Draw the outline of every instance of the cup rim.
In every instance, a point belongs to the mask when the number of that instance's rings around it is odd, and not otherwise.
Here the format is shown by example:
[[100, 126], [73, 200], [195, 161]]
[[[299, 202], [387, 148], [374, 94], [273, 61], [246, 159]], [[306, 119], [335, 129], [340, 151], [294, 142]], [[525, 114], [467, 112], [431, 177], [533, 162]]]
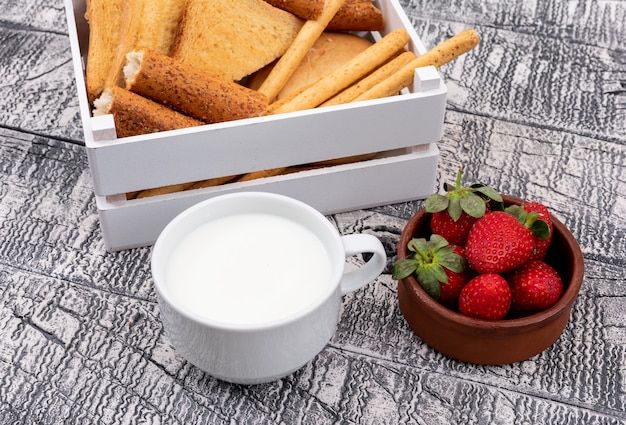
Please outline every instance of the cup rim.
[[[294, 322], [306, 316], [326, 302], [334, 292], [339, 290], [339, 285], [343, 271], [344, 258], [328, 256], [333, 266], [332, 283], [319, 293], [315, 300], [296, 312], [271, 320], [254, 323], [234, 323], [226, 321], [222, 321], [201, 315], [183, 306], [168, 290], [165, 283], [165, 277], [161, 275], [164, 268], [158, 264], [162, 255], [163, 246], [181, 224], [199, 210], [208, 209], [211, 205], [221, 202], [227, 202], [232, 199], [250, 198], [252, 200], [257, 199], [269, 199], [274, 201], [288, 203], [318, 219], [331, 237], [337, 252], [343, 252], [343, 246], [340, 235], [331, 222], [320, 212], [308, 204], [288, 196], [269, 192], [255, 191], [229, 193], [216, 196], [199, 202], [187, 208], [174, 217], [164, 228], [159, 235], [151, 251], [151, 270], [153, 284], [159, 299], [180, 314], [196, 323], [216, 329], [246, 332], [272, 329]], [[250, 212], [254, 212], [253, 208]]]

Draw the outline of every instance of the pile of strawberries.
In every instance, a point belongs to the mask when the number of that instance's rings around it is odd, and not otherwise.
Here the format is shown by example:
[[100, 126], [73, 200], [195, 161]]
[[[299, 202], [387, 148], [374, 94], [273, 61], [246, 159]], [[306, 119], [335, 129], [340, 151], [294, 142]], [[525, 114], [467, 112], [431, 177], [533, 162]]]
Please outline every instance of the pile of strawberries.
[[563, 291], [563, 283], [557, 272], [544, 261], [552, 238], [552, 223], [547, 208], [539, 202], [524, 202], [520, 205], [504, 206], [501, 195], [490, 187], [480, 184], [465, 187], [461, 187], [461, 171], [459, 171], [455, 186], [444, 184], [446, 195], [434, 194], [425, 201], [425, 209], [430, 215], [430, 238], [412, 238], [407, 247], [411, 254], [407, 258], [398, 260], [394, 265], [392, 277], [398, 281], [414, 273], [418, 282], [427, 293], [442, 304], [471, 317], [492, 320], [527, 316], [548, 308], [559, 299]]

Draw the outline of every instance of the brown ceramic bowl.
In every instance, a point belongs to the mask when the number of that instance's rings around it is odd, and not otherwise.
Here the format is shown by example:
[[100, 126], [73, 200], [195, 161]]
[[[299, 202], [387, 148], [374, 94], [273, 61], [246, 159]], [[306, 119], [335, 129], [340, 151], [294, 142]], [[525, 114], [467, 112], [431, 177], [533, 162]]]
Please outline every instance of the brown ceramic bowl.
[[[579, 293], [583, 278], [584, 263], [579, 245], [569, 230], [557, 218], [553, 217], [553, 238], [545, 261], [557, 270], [563, 281], [565, 288], [563, 295], [552, 307], [538, 313], [521, 318], [492, 321], [473, 318], [463, 315], [440, 304], [426, 293], [417, 282], [413, 275], [398, 282], [398, 294], [399, 306], [406, 320], [415, 333], [427, 344], [446, 356], [469, 363], [494, 365], [499, 364], [507, 364], [525, 360], [543, 351], [550, 346], [559, 338], [568, 322], [572, 306]], [[402, 232], [398, 245], [398, 260], [408, 256], [407, 244], [414, 237], [427, 237], [429, 233], [429, 215], [423, 208], [411, 218]], [[522, 200], [514, 197], [503, 195], [505, 205], [520, 204]]]

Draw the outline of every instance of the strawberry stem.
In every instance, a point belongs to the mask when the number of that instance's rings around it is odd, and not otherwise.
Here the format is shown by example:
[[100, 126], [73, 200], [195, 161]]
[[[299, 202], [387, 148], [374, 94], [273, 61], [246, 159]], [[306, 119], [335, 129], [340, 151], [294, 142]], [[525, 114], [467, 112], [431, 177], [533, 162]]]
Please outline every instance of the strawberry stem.
[[501, 195], [495, 190], [490, 187], [483, 184], [474, 184], [468, 187], [462, 187], [462, 168], [459, 168], [457, 173], [454, 187], [448, 183], [444, 183], [444, 189], [447, 193], [444, 195], [437, 193], [430, 195], [425, 202], [425, 208], [427, 212], [432, 213], [440, 212], [446, 210], [452, 220], [457, 222], [464, 212], [474, 218], [480, 218], [485, 214], [486, 208], [486, 204], [491, 200], [498, 202], [502, 202]]

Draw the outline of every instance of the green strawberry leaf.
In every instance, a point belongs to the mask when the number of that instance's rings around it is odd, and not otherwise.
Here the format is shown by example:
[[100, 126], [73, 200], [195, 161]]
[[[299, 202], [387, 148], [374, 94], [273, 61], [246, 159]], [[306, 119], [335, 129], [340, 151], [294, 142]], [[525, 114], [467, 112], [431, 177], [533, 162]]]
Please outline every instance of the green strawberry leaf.
[[449, 244], [445, 238], [437, 234], [432, 234], [429, 240], [422, 238], [413, 238], [408, 242], [407, 247], [409, 250], [414, 252], [408, 258], [397, 260], [392, 269], [392, 278], [395, 280], [400, 280], [414, 274], [421, 287], [433, 298], [437, 300], [441, 297], [441, 284], [448, 284], [448, 278], [446, 269], [452, 272], [460, 273], [465, 271], [468, 268], [466, 259], [461, 255], [454, 252], [455, 246]]
[[427, 243], [426, 239], [422, 238], [413, 238], [408, 242], [407, 247], [409, 251], [416, 252], [422, 251], [427, 248]]
[[418, 267], [418, 262], [413, 258], [405, 258], [397, 261], [394, 265], [392, 271], [392, 278], [395, 280], [399, 280], [403, 279], [407, 277], [416, 271]]
[[455, 185], [444, 182], [443, 187], [446, 195], [436, 193], [428, 197], [425, 202], [425, 207], [426, 211], [431, 213], [447, 211], [450, 217], [454, 221], [458, 221], [464, 211], [472, 217], [478, 218], [484, 216], [486, 201], [493, 200], [497, 202], [502, 202], [502, 197], [496, 190], [483, 184], [474, 184], [468, 187], [463, 187], [461, 183], [462, 169], [458, 169]]
[[515, 205], [510, 205], [504, 210], [507, 212], [515, 216], [518, 220], [521, 223], [531, 231], [533, 235], [542, 239], [547, 239], [550, 235], [549, 225], [543, 220], [539, 218], [540, 214], [536, 212], [526, 212], [521, 206]]
[[435, 193], [429, 196], [425, 201], [425, 208], [427, 212], [432, 213], [443, 211], [448, 208], [449, 199], [447, 196]]
[[[440, 282], [437, 278], [435, 273], [434, 273], [428, 268], [422, 268], [417, 270], [416, 275], [417, 280], [422, 288], [433, 298], [437, 300], [439, 299], [441, 292]], [[447, 283], [447, 277], [444, 272], [445, 279], [445, 283]], [[440, 267], [437, 268], [441, 269]]]
[[433, 251], [437, 251], [439, 252], [443, 249], [447, 247], [451, 248], [451, 251], [453, 251], [455, 247], [451, 247], [446, 239], [440, 235], [436, 234], [432, 234], [430, 238], [429, 248], [433, 250]]
[[488, 186], [484, 185], [477, 185], [477, 187], [473, 187], [474, 191], [482, 194], [488, 198], [497, 202], [503, 202], [503, 200], [499, 192], [492, 188]]
[[475, 218], [479, 218], [483, 216], [486, 210], [486, 205], [484, 200], [480, 196], [473, 194], [468, 194], [460, 199], [460, 206], [465, 213]]
[[526, 228], [531, 229], [538, 220], [540, 216], [540, 214], [536, 212], [529, 212], [525, 211], [522, 207], [517, 205], [514, 205], [507, 208], [507, 211], [511, 211]]
[[467, 270], [468, 264], [466, 259], [462, 256], [453, 252], [452, 254], [446, 256], [441, 259], [440, 264], [444, 267], [453, 272], [457, 273], [461, 273]]
[[448, 283], [448, 279], [447, 274], [446, 274], [444, 269], [439, 265], [433, 265], [433, 266], [429, 268], [433, 276], [437, 281], [439, 283]]
[[444, 258], [449, 255], [452, 255], [454, 251], [455, 247], [451, 245], [449, 245], [446, 240], [446, 245], [441, 247], [437, 249], [436, 254], [438, 258]]
[[461, 200], [457, 197], [452, 197], [449, 199], [448, 212], [448, 213], [453, 221], [457, 221], [460, 217], [462, 213]]
[[525, 224], [527, 221], [528, 214], [523, 208], [518, 205], [511, 205], [507, 207], [506, 206], [505, 211], [508, 213], [514, 216], [520, 223]]
[[543, 220], [539, 219], [534, 222], [530, 228], [531, 232], [532, 232], [533, 236], [543, 239], [548, 239], [550, 235], [550, 230], [548, 224]]

